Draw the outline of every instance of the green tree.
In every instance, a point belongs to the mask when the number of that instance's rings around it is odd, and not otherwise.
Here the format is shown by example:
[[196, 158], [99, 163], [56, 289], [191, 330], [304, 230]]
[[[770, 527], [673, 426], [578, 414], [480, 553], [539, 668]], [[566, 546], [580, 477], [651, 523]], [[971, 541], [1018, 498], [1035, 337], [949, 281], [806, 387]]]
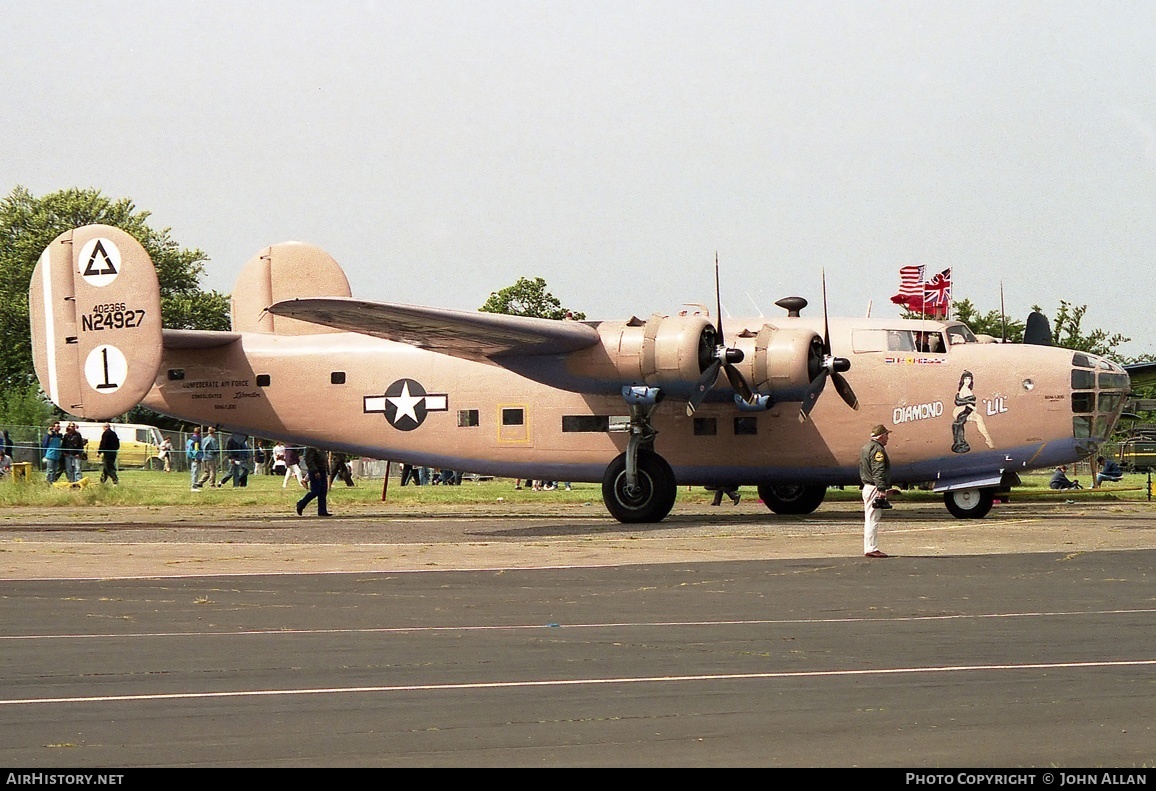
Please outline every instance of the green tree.
[[135, 237], [145, 248], [157, 269], [162, 301], [162, 325], [176, 329], [227, 329], [229, 325], [228, 297], [217, 292], [200, 290], [199, 284], [207, 257], [201, 250], [182, 248], [172, 239], [168, 228], [157, 230], [148, 225], [149, 212], [138, 210], [130, 199], [111, 200], [96, 189], [66, 189], [37, 198], [24, 187], [17, 186], [0, 204], [0, 326], [5, 342], [0, 349], [0, 382], [16, 388], [34, 381], [30, 344], [27, 294], [32, 271], [43, 249], [59, 234], [72, 228], [97, 223], [118, 227]]
[[1022, 342], [1025, 326], [1025, 322], [1005, 317], [997, 310], [993, 310], [983, 313], [969, 300], [965, 299], [953, 304], [953, 310], [955, 319], [964, 323], [975, 333], [989, 335], [996, 338], [1006, 338], [1007, 342], [1016, 343]]
[[558, 298], [546, 290], [546, 281], [540, 277], [531, 280], [522, 276], [515, 284], [492, 293], [483, 306], [478, 309], [485, 312], [553, 319], [566, 319], [568, 312], [573, 319], [580, 320], [585, 318], [585, 314], [564, 308]]
[[[1132, 339], [1118, 333], [1110, 333], [1101, 329], [1096, 329], [1085, 332], [1081, 325], [1088, 305], [1076, 305], [1062, 299], [1059, 308], [1051, 323], [1053, 345], [1086, 352], [1111, 359], [1118, 362], [1124, 362], [1124, 358], [1118, 351], [1118, 347]], [[1033, 306], [1033, 310], [1040, 310], [1039, 306]]]
[[56, 411], [54, 406], [45, 398], [38, 385], [31, 383], [25, 383], [21, 385], [5, 387], [0, 392], [0, 424], [23, 427], [34, 426], [39, 427], [48, 423]]
[[[1082, 322], [1087, 310], [1087, 305], [1077, 305], [1062, 299], [1055, 315], [1050, 321], [1053, 345], [1102, 356], [1121, 363], [1131, 361], [1120, 354], [1119, 347], [1131, 339], [1126, 336], [1100, 329], [1084, 330]], [[1004, 332], [1004, 318], [998, 310], [982, 312], [967, 298], [954, 303], [953, 308], [954, 319], [962, 322], [976, 333], [1001, 338]], [[1006, 317], [1006, 341], [1012, 343], [1021, 343], [1024, 335], [1025, 322]], [[904, 310], [903, 318], [921, 319], [921, 314]], [[1031, 310], [1043, 313], [1043, 309], [1035, 304]]]

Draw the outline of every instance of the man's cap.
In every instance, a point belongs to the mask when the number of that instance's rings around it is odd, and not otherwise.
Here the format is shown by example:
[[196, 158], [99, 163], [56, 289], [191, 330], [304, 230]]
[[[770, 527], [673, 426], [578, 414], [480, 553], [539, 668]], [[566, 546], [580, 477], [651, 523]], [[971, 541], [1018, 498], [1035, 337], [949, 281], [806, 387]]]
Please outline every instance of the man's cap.
[[879, 437], [885, 434], [889, 434], [891, 432], [884, 425], [878, 424], [872, 429], [871, 433], [871, 437]]

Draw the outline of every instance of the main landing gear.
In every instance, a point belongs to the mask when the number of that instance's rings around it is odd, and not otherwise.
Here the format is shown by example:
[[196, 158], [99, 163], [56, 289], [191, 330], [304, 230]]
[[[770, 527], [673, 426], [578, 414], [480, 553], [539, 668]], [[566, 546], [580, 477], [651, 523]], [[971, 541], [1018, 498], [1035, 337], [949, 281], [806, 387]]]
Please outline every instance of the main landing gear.
[[950, 513], [957, 518], [981, 519], [987, 515], [993, 506], [994, 498], [994, 488], [972, 488], [949, 491], [944, 493], [945, 504]]
[[822, 485], [788, 484], [760, 484], [757, 489], [760, 498], [769, 510], [777, 514], [786, 515], [799, 515], [813, 513], [823, 501], [828, 487]]
[[607, 468], [602, 481], [602, 490], [604, 502], [611, 515], [622, 523], [643, 523], [660, 521], [668, 515], [676, 499], [677, 490], [673, 472], [668, 463], [652, 449], [656, 432], [650, 420], [662, 396], [656, 388], [624, 388], [623, 393], [631, 410], [630, 437], [626, 451], [615, 458]]

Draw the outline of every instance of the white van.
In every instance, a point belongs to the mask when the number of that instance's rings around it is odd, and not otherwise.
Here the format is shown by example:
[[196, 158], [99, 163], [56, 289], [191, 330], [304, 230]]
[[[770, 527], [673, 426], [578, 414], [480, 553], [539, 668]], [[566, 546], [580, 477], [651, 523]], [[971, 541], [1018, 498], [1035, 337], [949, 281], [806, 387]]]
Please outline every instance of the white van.
[[[121, 441], [117, 461], [118, 467], [123, 468], [151, 466], [158, 453], [163, 438], [158, 428], [143, 424], [108, 423]], [[79, 432], [86, 440], [87, 466], [93, 466], [101, 463], [98, 451], [106, 423], [71, 421], [62, 421], [62, 427], [67, 426], [69, 422], [75, 422]]]

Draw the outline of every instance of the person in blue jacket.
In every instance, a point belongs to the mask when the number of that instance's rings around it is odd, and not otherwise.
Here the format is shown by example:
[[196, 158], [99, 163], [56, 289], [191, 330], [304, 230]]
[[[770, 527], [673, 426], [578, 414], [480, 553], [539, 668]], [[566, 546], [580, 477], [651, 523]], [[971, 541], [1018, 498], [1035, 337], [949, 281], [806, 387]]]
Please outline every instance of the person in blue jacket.
[[60, 424], [57, 420], [51, 427], [43, 443], [44, 457], [47, 463], [46, 477], [49, 484], [54, 484], [61, 474], [63, 457], [62, 448], [63, 436], [60, 429]]
[[1123, 479], [1123, 472], [1119, 464], [1113, 459], [1107, 459], [1103, 456], [1099, 456], [1096, 460], [1101, 469], [1096, 478], [1096, 487], [1105, 482], [1117, 482]]

